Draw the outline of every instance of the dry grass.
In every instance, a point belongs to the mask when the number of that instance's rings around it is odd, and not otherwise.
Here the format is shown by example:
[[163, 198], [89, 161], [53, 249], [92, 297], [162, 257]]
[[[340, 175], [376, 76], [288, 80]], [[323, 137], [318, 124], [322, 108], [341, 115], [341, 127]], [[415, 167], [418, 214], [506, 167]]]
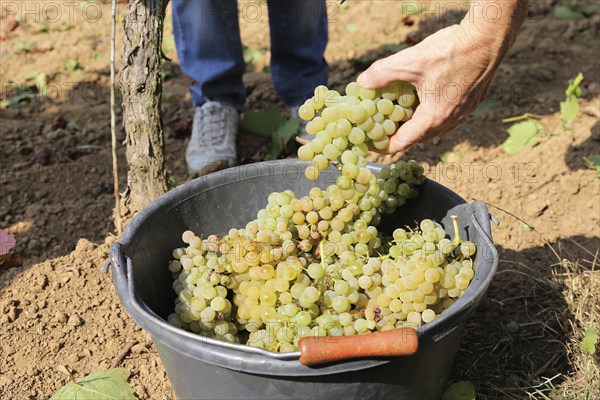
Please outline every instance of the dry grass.
[[600, 271], [597, 264], [598, 250], [594, 254], [576, 242], [572, 242], [589, 254], [592, 260], [584, 259], [573, 262], [565, 259], [555, 267], [555, 280], [561, 283], [564, 289], [562, 293], [568, 307], [568, 312], [571, 317], [567, 321], [569, 325], [564, 328], [570, 332], [571, 339], [565, 346], [567, 359], [573, 371], [565, 380], [554, 393], [560, 398], [569, 399], [573, 398], [596, 399], [600, 398], [600, 365], [598, 361], [598, 350], [595, 355], [584, 352], [581, 347], [582, 340], [587, 329], [591, 328], [598, 332], [600, 325]]
[[[552, 252], [548, 248], [549, 244], [517, 252], [503, 251], [499, 269], [485, 301], [468, 322], [457, 358], [457, 370], [462, 374], [451, 378], [471, 380], [477, 388], [478, 398], [491, 399], [501, 398], [514, 399], [600, 399], [600, 365], [598, 361], [598, 350], [594, 355], [582, 352], [581, 343], [586, 329], [592, 327], [596, 332], [600, 331], [600, 276], [597, 259], [599, 243], [597, 238], [570, 238], [554, 244]], [[584, 240], [588, 249], [578, 242]], [[590, 245], [594, 248], [594, 252], [589, 250]]]

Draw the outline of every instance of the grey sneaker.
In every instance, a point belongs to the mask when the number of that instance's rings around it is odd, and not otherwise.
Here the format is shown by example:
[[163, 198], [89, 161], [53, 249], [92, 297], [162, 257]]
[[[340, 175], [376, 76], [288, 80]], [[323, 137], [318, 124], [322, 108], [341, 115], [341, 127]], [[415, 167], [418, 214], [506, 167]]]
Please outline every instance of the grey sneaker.
[[306, 126], [308, 122], [304, 120], [299, 117], [298, 112], [300, 105], [296, 105], [298, 106], [293, 106], [288, 108], [291, 117], [295, 118], [300, 122], [299, 126], [298, 137], [305, 140], [310, 141], [314, 138], [314, 136], [307, 133], [306, 130]]
[[191, 138], [186, 151], [186, 161], [190, 174], [200, 176], [234, 166], [237, 162], [236, 147], [236, 137], [239, 121], [239, 113], [234, 107], [215, 101], [209, 101], [197, 108], [196, 106]]

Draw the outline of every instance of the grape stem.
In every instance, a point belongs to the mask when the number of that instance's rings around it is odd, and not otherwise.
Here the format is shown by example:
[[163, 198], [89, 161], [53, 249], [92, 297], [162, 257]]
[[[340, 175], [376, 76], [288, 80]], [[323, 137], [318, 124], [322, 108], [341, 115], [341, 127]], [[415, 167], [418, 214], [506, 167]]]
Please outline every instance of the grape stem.
[[300, 136], [296, 136], [295, 138], [296, 142], [297, 142], [303, 145], [310, 143], [310, 141], [299, 137]]
[[330, 160], [330, 165], [334, 166], [334, 167], [340, 171], [342, 171], [342, 167], [341, 167], [340, 163], [332, 160], [331, 162]]
[[455, 236], [453, 242], [454, 245], [457, 246], [462, 242], [460, 235], [459, 229], [457, 216], [455, 215], [451, 215]]
[[325, 240], [326, 239], [324, 239], [319, 242], [319, 253], [321, 261], [321, 265], [324, 272], [326, 269], [325, 260], [323, 251], [324, 251], [323, 247]]
[[554, 248], [541, 234], [535, 227], [516, 215], [504, 209], [490, 203], [484, 202], [488, 207], [492, 207], [501, 211], [505, 213], [526, 225], [532, 230], [553, 253], [558, 260], [560, 265], [562, 265], [564, 261], [563, 259], [557, 252]]
[[528, 113], [519, 116], [507, 118], [503, 119], [502, 122], [505, 123], [515, 122], [531, 118], [538, 119], [542, 118], [541, 117], [540, 115]]
[[327, 267], [325, 262], [324, 249], [323, 247], [326, 239], [322, 239], [319, 243], [319, 250], [320, 254], [321, 266], [323, 270], [323, 275], [321, 280], [321, 284], [325, 285], [325, 279], [327, 274], [326, 273]]

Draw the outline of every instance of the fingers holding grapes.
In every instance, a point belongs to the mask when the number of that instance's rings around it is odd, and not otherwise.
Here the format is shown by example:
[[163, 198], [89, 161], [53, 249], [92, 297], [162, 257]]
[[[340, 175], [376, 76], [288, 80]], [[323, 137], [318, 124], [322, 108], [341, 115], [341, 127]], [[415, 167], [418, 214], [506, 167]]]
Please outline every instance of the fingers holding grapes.
[[485, 96], [496, 68], [498, 55], [488, 49], [476, 49], [460, 26], [453, 26], [437, 32], [415, 46], [378, 61], [360, 75], [357, 80], [361, 86], [369, 88], [378, 88], [396, 80], [403, 80], [413, 85], [418, 98], [418, 105], [412, 118], [400, 126], [396, 133], [390, 137], [390, 143], [385, 152], [391, 153], [406, 150], [415, 144], [446, 135], [458, 127], [475, 108]]

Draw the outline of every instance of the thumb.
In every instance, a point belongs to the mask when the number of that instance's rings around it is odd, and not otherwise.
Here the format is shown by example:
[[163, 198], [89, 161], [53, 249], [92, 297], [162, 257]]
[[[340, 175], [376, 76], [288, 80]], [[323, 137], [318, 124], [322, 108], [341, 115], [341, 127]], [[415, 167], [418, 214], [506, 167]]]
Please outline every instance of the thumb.
[[379, 60], [375, 62], [366, 70], [358, 76], [357, 81], [360, 85], [366, 88], [376, 88], [385, 86], [395, 81], [405, 81], [413, 84], [417, 83], [419, 75], [419, 70], [416, 64], [416, 54], [413, 48], [408, 48], [397, 53], [385, 58]]
[[395, 134], [390, 137], [389, 153], [393, 153], [407, 150], [415, 144], [421, 142], [432, 126], [432, 122], [427, 113], [423, 111], [422, 107], [418, 107], [415, 112], [412, 118], [401, 126]]

